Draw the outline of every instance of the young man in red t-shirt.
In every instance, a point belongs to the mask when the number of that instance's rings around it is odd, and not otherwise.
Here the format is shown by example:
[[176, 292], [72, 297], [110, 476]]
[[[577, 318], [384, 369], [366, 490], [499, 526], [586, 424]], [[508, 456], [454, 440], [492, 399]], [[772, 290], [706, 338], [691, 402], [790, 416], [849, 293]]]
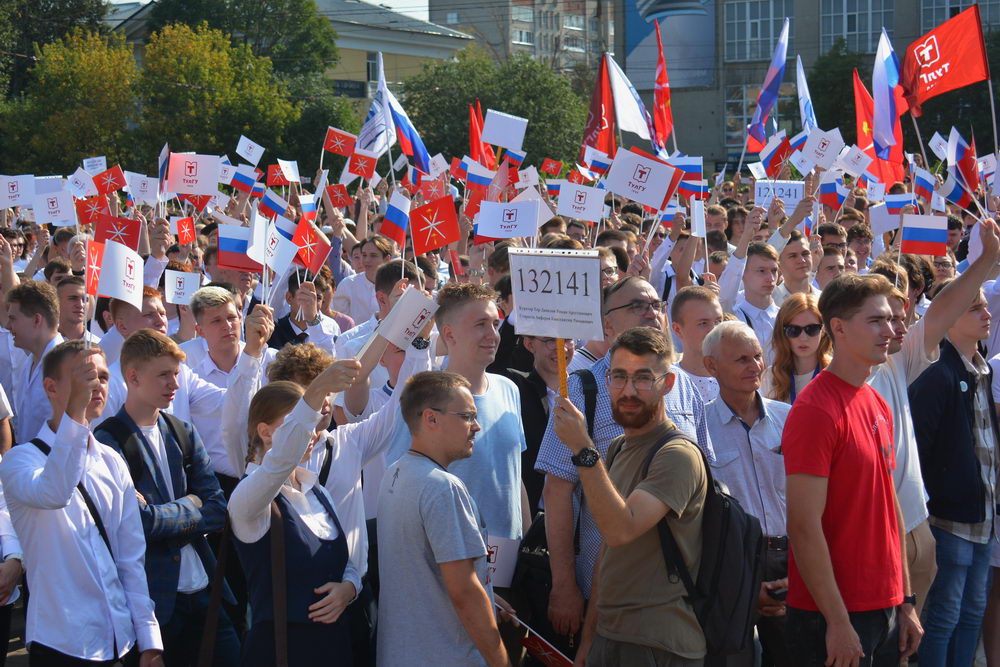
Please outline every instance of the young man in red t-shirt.
[[892, 313], [887, 299], [895, 290], [884, 276], [846, 274], [829, 283], [818, 301], [826, 333], [833, 342], [834, 356], [828, 368], [808, 384], [789, 413], [781, 441], [787, 477], [787, 529], [791, 547], [787, 604], [789, 649], [795, 664], [805, 666], [894, 665], [916, 651], [923, 632], [914, 609], [906, 563], [903, 525], [890, 471], [894, 467], [892, 417], [886, 402], [865, 382], [873, 366], [885, 362], [893, 332], [890, 323]]

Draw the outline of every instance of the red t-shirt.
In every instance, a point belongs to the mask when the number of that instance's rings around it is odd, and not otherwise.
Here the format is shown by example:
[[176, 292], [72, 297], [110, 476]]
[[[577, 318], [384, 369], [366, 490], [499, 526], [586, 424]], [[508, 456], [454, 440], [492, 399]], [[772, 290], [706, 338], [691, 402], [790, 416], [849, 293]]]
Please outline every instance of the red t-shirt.
[[[824, 371], [806, 386], [790, 412], [783, 430], [782, 443], [786, 474], [804, 473], [828, 478], [828, 491], [822, 524], [831, 557], [834, 575], [847, 610], [857, 612], [893, 607], [901, 604], [903, 595], [899, 533], [890, 468], [894, 468], [893, 449], [893, 421], [887, 404], [870, 385], [855, 387], [829, 371]], [[814, 611], [818, 609], [797, 568], [791, 543], [787, 604], [798, 609]]]

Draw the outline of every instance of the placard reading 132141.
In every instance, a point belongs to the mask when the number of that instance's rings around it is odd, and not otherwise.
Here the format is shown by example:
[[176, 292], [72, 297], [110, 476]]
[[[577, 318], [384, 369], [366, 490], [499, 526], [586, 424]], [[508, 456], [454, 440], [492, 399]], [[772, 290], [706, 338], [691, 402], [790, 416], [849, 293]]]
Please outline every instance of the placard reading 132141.
[[597, 252], [593, 250], [567, 250], [512, 248], [510, 252], [512, 291], [515, 309], [515, 326], [517, 334], [524, 335], [591, 340], [603, 338], [600, 308], [600, 264]]

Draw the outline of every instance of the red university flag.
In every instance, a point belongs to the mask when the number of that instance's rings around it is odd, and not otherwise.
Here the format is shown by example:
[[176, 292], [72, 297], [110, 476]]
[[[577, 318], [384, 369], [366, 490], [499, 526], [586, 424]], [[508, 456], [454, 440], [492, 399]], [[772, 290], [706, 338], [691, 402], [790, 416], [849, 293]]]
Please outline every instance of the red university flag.
[[190, 203], [200, 212], [204, 211], [206, 207], [214, 197], [210, 195], [200, 195], [178, 194], [178, 198]]
[[370, 180], [374, 175], [377, 160], [377, 156], [355, 152], [350, 155], [348, 166], [348, 172], [366, 179]]
[[585, 146], [591, 146], [613, 158], [616, 150], [615, 135], [615, 117], [613, 96], [605, 58], [601, 58], [599, 70], [593, 93], [580, 151], [577, 162], [584, 165], [584, 158]]
[[85, 271], [86, 293], [92, 296], [98, 296], [98, 291], [97, 287], [99, 282], [101, 265], [103, 261], [104, 248], [104, 244], [92, 240], [87, 243], [87, 255]]
[[324, 142], [324, 151], [349, 157], [353, 151], [356, 141], [356, 135], [344, 131], [333, 127], [328, 127]]
[[267, 174], [266, 185], [270, 187], [279, 186], [290, 185], [290, 183], [284, 175], [279, 164], [273, 164], [267, 166]]
[[341, 184], [334, 184], [326, 187], [326, 192], [332, 206], [336, 208], [341, 208], [353, 206], [354, 202], [345, 185]]
[[299, 247], [295, 260], [300, 263], [311, 273], [318, 274], [331, 249], [331, 244], [323, 234], [309, 221], [301, 219], [291, 240]]
[[410, 210], [410, 224], [415, 254], [419, 255], [455, 242], [460, 240], [460, 230], [454, 202], [451, 196], [446, 196], [419, 207]]
[[189, 244], [194, 242], [196, 238], [195, 228], [193, 218], [189, 217], [185, 217], [177, 220], [177, 234], [178, 244], [181, 245]]
[[554, 176], [558, 176], [562, 169], [563, 163], [560, 161], [550, 158], [545, 158], [539, 170], [544, 173]]
[[930, 98], [989, 78], [989, 68], [985, 49], [978, 5], [973, 5], [911, 43], [905, 55], [899, 82], [903, 89], [914, 116], [921, 115], [921, 105]]
[[667, 73], [661, 38], [659, 19], [654, 19], [654, 23], [659, 54], [656, 69], [654, 89], [654, 97], [653, 118], [655, 130], [655, 143], [664, 147], [673, 129], [673, 123], [669, 80]]
[[77, 212], [77, 216], [80, 224], [95, 224], [98, 220], [98, 216], [102, 214], [107, 214], [110, 212], [106, 201], [101, 195], [96, 195], [88, 198], [75, 200], [74, 204]]
[[122, 168], [118, 165], [115, 166], [94, 176], [93, 180], [99, 194], [106, 194], [118, 191], [126, 185], [126, 180]]
[[117, 242], [128, 247], [134, 251], [138, 249], [141, 222], [137, 219], [118, 218], [107, 214], [99, 214], [94, 233], [94, 241], [103, 245], [108, 240]]

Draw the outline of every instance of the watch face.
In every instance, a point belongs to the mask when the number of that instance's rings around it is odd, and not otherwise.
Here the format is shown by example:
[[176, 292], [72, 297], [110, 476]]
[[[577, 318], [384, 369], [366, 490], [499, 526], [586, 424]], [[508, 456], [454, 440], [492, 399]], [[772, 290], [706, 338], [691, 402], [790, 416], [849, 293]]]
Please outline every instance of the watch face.
[[598, 453], [595, 449], [589, 448], [582, 451], [574, 457], [576, 465], [584, 467], [592, 467], [596, 464], [600, 457]]

